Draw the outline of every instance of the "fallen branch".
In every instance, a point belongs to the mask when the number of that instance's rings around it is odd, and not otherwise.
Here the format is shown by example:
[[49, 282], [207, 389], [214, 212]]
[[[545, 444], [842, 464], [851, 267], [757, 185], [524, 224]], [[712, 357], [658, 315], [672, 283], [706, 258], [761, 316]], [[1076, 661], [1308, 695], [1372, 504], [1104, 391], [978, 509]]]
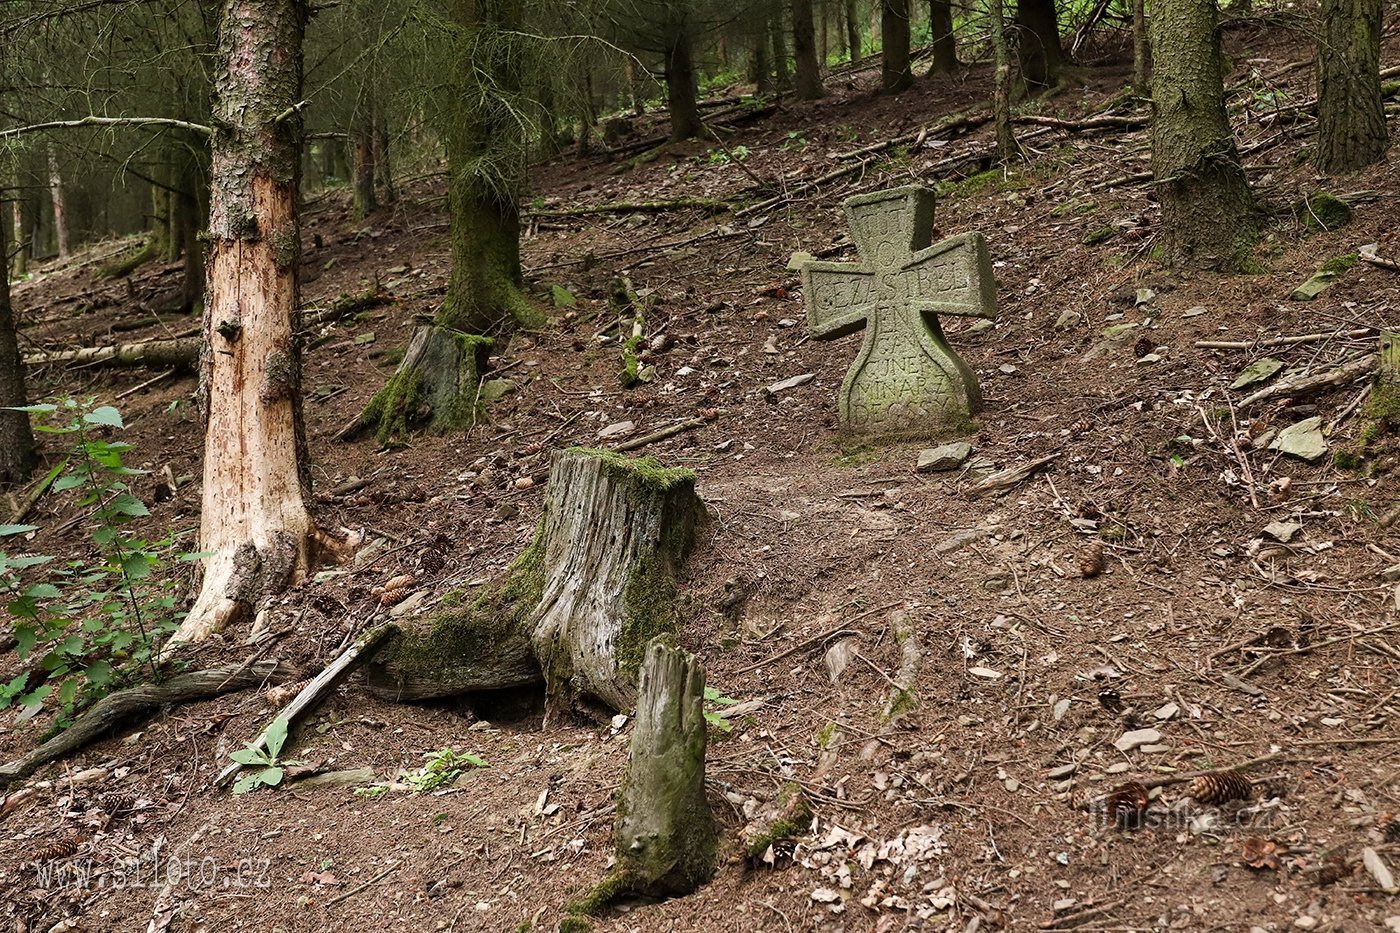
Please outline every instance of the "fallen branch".
[[1193, 345], [1198, 348], [1244, 350], [1265, 347], [1289, 346], [1306, 343], [1324, 341], [1341, 338], [1352, 338], [1369, 336], [1375, 333], [1375, 328], [1361, 328], [1350, 330], [1282, 337], [1253, 341], [1196, 340]]
[[694, 417], [648, 434], [619, 444], [613, 449], [620, 452], [637, 449], [703, 426], [710, 420], [703, 417]]
[[1075, 133], [1090, 132], [1102, 129], [1133, 129], [1147, 127], [1151, 121], [1150, 115], [1105, 115], [1087, 118], [1083, 120], [1068, 120], [1049, 116], [1033, 114], [1024, 114], [1013, 117], [1013, 123], [1046, 126]]
[[696, 209], [702, 210], [708, 213], [721, 213], [729, 210], [729, 205], [723, 201], [706, 198], [683, 198], [678, 200], [639, 202], [616, 202], [572, 208], [530, 210], [527, 216], [540, 218], [549, 217], [572, 217], [606, 213], [626, 214], [635, 213], [656, 213]]
[[81, 366], [145, 367], [153, 368], [193, 370], [197, 366], [202, 340], [199, 336], [178, 338], [159, 339], [137, 343], [44, 352], [29, 355], [24, 358], [25, 365], [71, 364]]
[[1296, 377], [1284, 380], [1251, 394], [1238, 404], [1242, 408], [1267, 399], [1299, 396], [1336, 386], [1344, 385], [1369, 374], [1377, 368], [1380, 354], [1371, 353], [1358, 356], [1334, 368], [1318, 374]]
[[1059, 457], [1058, 452], [996, 473], [969, 489], [973, 495], [978, 496], [991, 492], [1007, 489], [1023, 481]]
[[233, 668], [212, 668], [173, 676], [160, 683], [142, 684], [109, 694], [80, 716], [72, 726], [24, 756], [0, 767], [0, 787], [22, 780], [49, 763], [72, 754], [121, 727], [165, 706], [207, 699], [227, 693], [288, 679], [294, 673], [289, 666], [274, 660], [267, 660]]
[[[386, 624], [367, 632], [310, 681], [272, 720], [284, 719], [289, 729], [305, 713], [316, 706], [347, 677], [358, 661], [367, 656], [372, 656], [373, 652], [387, 638], [399, 630], [395, 624]], [[245, 766], [236, 762], [226, 767], [213, 781], [216, 786], [226, 784]], [[265, 749], [268, 734], [271, 727], [271, 722], [259, 734], [250, 747], [259, 750]]]
[[836, 154], [833, 158], [840, 161], [848, 161], [854, 159], [863, 159], [870, 155], [903, 145], [922, 141], [932, 135], [979, 128], [992, 120], [991, 113], [977, 113], [968, 115], [957, 115], [908, 133], [854, 150]]

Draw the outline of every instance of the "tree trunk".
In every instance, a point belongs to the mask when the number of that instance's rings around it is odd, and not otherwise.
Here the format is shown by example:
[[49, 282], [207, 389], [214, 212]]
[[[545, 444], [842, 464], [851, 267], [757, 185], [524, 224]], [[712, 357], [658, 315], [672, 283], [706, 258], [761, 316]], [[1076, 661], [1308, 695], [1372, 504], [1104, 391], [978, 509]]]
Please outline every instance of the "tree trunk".
[[989, 0], [992, 42], [994, 55], [994, 87], [993, 106], [995, 127], [999, 156], [1003, 164], [1008, 164], [1019, 157], [1020, 153], [1013, 131], [1010, 107], [1010, 57], [1005, 35], [1005, 0]]
[[695, 493], [693, 472], [661, 468], [653, 460], [635, 460], [604, 452], [571, 450], [555, 454], [543, 521], [544, 590], [531, 638], [545, 674], [551, 711], [597, 701], [613, 710], [627, 709], [635, 699], [637, 671], [647, 642], [655, 635], [676, 632], [676, 577], [694, 540], [696, 526], [704, 520], [704, 505]]
[[1255, 228], [1254, 205], [1226, 113], [1215, 0], [1155, 0], [1150, 21], [1153, 56], [1153, 170], [1161, 207], [1167, 261], [1189, 265], [1238, 269], [1247, 258]]
[[1145, 8], [1145, 0], [1132, 0], [1132, 10], [1133, 18], [1132, 27], [1134, 56], [1133, 65], [1133, 92], [1140, 97], [1147, 97], [1150, 93], [1149, 75], [1150, 57], [1150, 46]]
[[755, 86], [755, 93], [759, 95], [766, 95], [772, 93], [774, 89], [769, 57], [769, 44], [765, 19], [762, 24], [757, 40], [754, 45], [750, 62], [750, 77]]
[[391, 158], [391, 140], [386, 117], [379, 101], [375, 98], [373, 114], [373, 156], [376, 173], [375, 183], [378, 191], [377, 201], [381, 204], [391, 205], [398, 199], [393, 177], [393, 170]]
[[815, 29], [813, 7], [813, 0], [792, 0], [791, 9], [796, 67], [795, 94], [800, 100], [813, 100], [822, 97], [824, 93], [815, 43]]
[[883, 47], [882, 72], [882, 91], [887, 94], [899, 93], [912, 85], [913, 81], [910, 58], [910, 33], [909, 0], [881, 0], [881, 32]]
[[302, 118], [292, 108], [301, 99], [303, 34], [306, 6], [298, 0], [223, 0], [218, 45], [221, 64], [215, 89], [209, 262], [200, 391], [206, 415], [200, 550], [208, 553], [200, 595], [171, 642], [198, 641], [255, 611], [306, 575], [314, 557], [315, 531], [306, 505], [309, 477], [301, 408], [301, 359], [297, 334], [299, 231], [297, 211]]
[[4, 233], [7, 239], [12, 228], [14, 240], [14, 254], [10, 269], [14, 278], [21, 278], [27, 274], [29, 254], [24, 226], [22, 200], [16, 199], [2, 205], [4, 213], [0, 218], [0, 222], [14, 225]]
[[829, 60], [830, 14], [830, 0], [818, 0], [817, 54], [820, 65], [824, 68]]
[[362, 220], [375, 212], [378, 208], [375, 182], [376, 174], [374, 137], [372, 125], [369, 120], [357, 121], [350, 134], [351, 144], [353, 148], [353, 215], [355, 219]]
[[693, 61], [693, 38], [691, 26], [681, 12], [675, 12], [668, 22], [668, 33], [664, 64], [668, 109], [671, 126], [671, 141], [682, 141], [699, 135], [702, 130], [697, 101], [697, 79]]
[[1016, 25], [1019, 33], [1018, 52], [1018, 65], [1022, 79], [1032, 93], [1052, 88], [1057, 85], [1065, 61], [1061, 44], [1055, 0], [1017, 0]]
[[677, 631], [676, 578], [705, 514], [690, 471], [665, 469], [648, 459], [630, 459], [613, 453], [574, 449], [554, 454], [543, 517], [535, 540], [502, 577], [461, 607], [439, 614], [425, 626], [405, 631], [375, 658], [366, 675], [374, 692], [393, 699], [418, 700], [546, 683], [551, 716], [571, 711], [624, 710], [635, 700], [638, 669], [645, 645], [653, 636]]
[[930, 73], [939, 74], [950, 74], [955, 72], [959, 66], [957, 54], [957, 41], [954, 24], [951, 0], [930, 0], [929, 4], [932, 45], [932, 62]]
[[785, 38], [782, 4], [778, 3], [773, 6], [769, 19], [769, 37], [775, 77], [775, 87], [780, 93], [789, 90], [791, 86], [791, 74]]
[[859, 62], [862, 56], [862, 40], [860, 24], [857, 15], [855, 0], [845, 0], [843, 7], [843, 16], [850, 61], [854, 64]]
[[1355, 171], [1380, 161], [1389, 143], [1379, 76], [1380, 47], [1383, 5], [1380, 0], [1322, 0], [1322, 29], [1317, 48], [1318, 129], [1314, 164], [1324, 173]]
[[694, 891], [715, 873], [717, 833], [705, 794], [705, 761], [708, 725], [704, 716], [705, 670], [692, 654], [656, 641], [647, 645], [635, 722], [619, 797], [615, 830], [616, 864], [610, 875], [578, 906], [580, 912], [597, 913], [622, 896], [661, 897], [680, 896]]
[[57, 158], [51, 145], [47, 150], [49, 177], [49, 186], [52, 208], [56, 251], [59, 258], [67, 258], [70, 253], [70, 247], [67, 217], [67, 206], [63, 180]]
[[[25, 482], [38, 462], [28, 413], [4, 410], [27, 405], [24, 375], [17, 342], [17, 324], [12, 310], [7, 263], [5, 268], [0, 270], [0, 486], [15, 485]], [[10, 216], [6, 212], [0, 219], [0, 257], [8, 256]]]

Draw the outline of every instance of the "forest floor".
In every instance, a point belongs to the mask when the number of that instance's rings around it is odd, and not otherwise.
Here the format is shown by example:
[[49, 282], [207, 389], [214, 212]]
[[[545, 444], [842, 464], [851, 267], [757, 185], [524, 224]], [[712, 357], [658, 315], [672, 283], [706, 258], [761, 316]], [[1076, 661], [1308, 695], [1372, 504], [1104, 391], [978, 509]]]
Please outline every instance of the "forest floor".
[[[1320, 370], [1376, 343], [1374, 332], [1265, 348], [1265, 338], [1396, 327], [1397, 272], [1361, 261], [1312, 302], [1289, 296], [1322, 262], [1370, 243], [1400, 259], [1395, 164], [1328, 182], [1304, 158], [1307, 124], [1274, 109], [1312, 97], [1311, 49], [1282, 34], [1246, 25], [1230, 30], [1232, 103], [1250, 177], [1270, 215], [1254, 275], [1181, 274], [1161, 267], [1143, 127], [1076, 132], [1022, 123], [1029, 162], [990, 174], [990, 127], [880, 153], [861, 171], [742, 217], [700, 211], [531, 217], [524, 246], [530, 282], [546, 306], [556, 284], [577, 298], [492, 361], [516, 386], [466, 435], [417, 438], [401, 448], [332, 440], [387, 377], [418, 316], [432, 314], [444, 290], [449, 251], [440, 177], [409, 184], [395, 210], [354, 223], [340, 191], [312, 199], [305, 212], [304, 303], [314, 308], [378, 282], [392, 302], [331, 327], [305, 354], [306, 417], [319, 520], [382, 541], [337, 575], [296, 588], [265, 651], [313, 675], [359, 632], [387, 615], [377, 587], [424, 594], [412, 614], [490, 579], [530, 542], [553, 449], [609, 445], [703, 414], [711, 421], [639, 451], [695, 471], [714, 520], [688, 570], [683, 644], [704, 660], [712, 686], [746, 705], [708, 750], [713, 809], [728, 837], [717, 877], [693, 895], [598, 918], [596, 930], [1347, 930], [1400, 929], [1400, 898], [1382, 890], [1374, 862], [1400, 872], [1400, 694], [1399, 529], [1376, 521], [1396, 503], [1394, 440], [1357, 468], [1306, 462], [1267, 449], [1265, 433], [1321, 415], [1333, 453], [1356, 449], [1364, 421], [1357, 382], [1298, 402], [1242, 406], [1230, 382], [1260, 357]], [[466, 702], [411, 706], [380, 701], [351, 681], [314, 715], [290, 755], [326, 769], [370, 769], [352, 785], [290, 786], [233, 797], [211, 780], [265, 723], [286, 691], [248, 691], [170, 711], [42, 773], [0, 807], [0, 919], [13, 930], [547, 930], [605, 873], [629, 723], [558, 725]], [[837, 439], [837, 392], [858, 340], [811, 341], [789, 255], [799, 250], [854, 259], [839, 201], [849, 195], [916, 181], [938, 187], [937, 235], [984, 232], [998, 276], [999, 322], [990, 330], [945, 320], [950, 342], [977, 372], [986, 398], [971, 467], [942, 475], [915, 472], [920, 443], [844, 450]], [[841, 164], [839, 155], [986, 105], [990, 74], [981, 66], [882, 100], [870, 71], [831, 81], [831, 96], [742, 125], [725, 142], [739, 161], [697, 142], [615, 175], [608, 157], [560, 158], [538, 169], [534, 210], [697, 196], [755, 203], [753, 175], [811, 179]], [[27, 346], [54, 348], [189, 332], [198, 322], [153, 312], [179, 275], [152, 265], [115, 284], [78, 262], [45, 267], [14, 291]], [[177, 375], [120, 399], [153, 528], [189, 532], [198, 522], [200, 441], [192, 378]], [[816, 815], [791, 852], [750, 866], [732, 841], [749, 814], [789, 780], [802, 785]], [[607, 283], [625, 274], [648, 301], [654, 380], [623, 390]], [[1199, 807], [1172, 776], [1269, 756], [1255, 800]], [[490, 763], [429, 794], [355, 795], [354, 787], [389, 781], [447, 746]], [[93, 395], [106, 402], [152, 378], [152, 372], [53, 368], [37, 373], [36, 396]], [[1126, 72], [1109, 65], [1025, 112], [1083, 120], [1120, 96]], [[1142, 827], [1125, 829], [1070, 802], [1132, 779], [1160, 782]], [[73, 503], [51, 495], [29, 519], [45, 528], [28, 547], [54, 554], [89, 546]], [[1318, 187], [1353, 198], [1356, 217], [1340, 231], [1310, 232], [1291, 208]], [[0, 759], [16, 758], [40, 740], [50, 715], [24, 720], [0, 713]], [[1055, 455], [1045, 468], [996, 496], [970, 492], [983, 474]], [[913, 702], [887, 723], [893, 680], [911, 673]], [[199, 659], [243, 661], [248, 651], [233, 632]], [[1094, 540], [1104, 547], [1104, 572], [1087, 578], [1079, 568]], [[66, 838], [77, 846], [40, 873], [33, 860]], [[178, 488], [159, 504], [151, 494], [167, 467]], [[1200, 349], [1200, 339], [1240, 341], [1244, 349]], [[774, 393], [767, 386], [807, 373], [810, 382]]]

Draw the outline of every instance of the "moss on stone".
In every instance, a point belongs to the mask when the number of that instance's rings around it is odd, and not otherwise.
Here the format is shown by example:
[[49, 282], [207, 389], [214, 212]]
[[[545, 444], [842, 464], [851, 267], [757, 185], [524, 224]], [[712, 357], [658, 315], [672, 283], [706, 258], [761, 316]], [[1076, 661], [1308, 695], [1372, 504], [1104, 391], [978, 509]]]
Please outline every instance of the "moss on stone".
[[1359, 254], [1351, 252], [1329, 259], [1320, 266], [1318, 271], [1325, 274], [1340, 275], [1350, 270], [1359, 260]]
[[1316, 191], [1294, 209], [1297, 215], [1307, 229], [1315, 231], [1330, 231], [1340, 229], [1350, 222], [1353, 215], [1351, 207], [1343, 200], [1323, 191]]
[[1118, 231], [1114, 228], [1110, 226], [1105, 226], [1097, 229], [1086, 235], [1083, 240], [1083, 245], [1092, 246], [1106, 242], [1116, 236]]
[[780, 788], [774, 802], [779, 815], [757, 834], [746, 841], [744, 849], [745, 857], [751, 860], [761, 857], [773, 843], [800, 836], [808, 832], [814, 812], [800, 786], [795, 782], [787, 782]]

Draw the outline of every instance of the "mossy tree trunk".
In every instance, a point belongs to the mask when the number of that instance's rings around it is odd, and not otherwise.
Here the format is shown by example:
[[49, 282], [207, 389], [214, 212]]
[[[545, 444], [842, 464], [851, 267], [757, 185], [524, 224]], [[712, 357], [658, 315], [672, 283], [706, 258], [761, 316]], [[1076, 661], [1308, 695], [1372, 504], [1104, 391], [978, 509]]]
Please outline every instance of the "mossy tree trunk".
[[1005, 34], [1005, 0], [989, 0], [990, 6], [989, 14], [994, 60], [994, 83], [993, 106], [995, 130], [999, 155], [1003, 163], [1009, 163], [1020, 156], [1020, 151], [1014, 135], [1011, 117], [1010, 96], [1011, 92], [1010, 55]]
[[771, 4], [768, 20], [768, 37], [770, 41], [776, 91], [784, 92], [791, 88], [791, 71], [787, 48], [783, 18], [783, 7], [781, 3]]
[[932, 45], [932, 62], [930, 73], [937, 74], [950, 74], [956, 71], [959, 65], [957, 54], [957, 45], [951, 0], [930, 0], [929, 4]]
[[636, 698], [638, 670], [648, 639], [677, 632], [676, 580], [705, 512], [689, 471], [662, 468], [651, 459], [631, 459], [603, 451], [575, 449], [558, 452], [553, 459], [543, 519], [534, 541], [503, 576], [464, 606], [447, 608], [423, 627], [407, 630], [381, 652], [367, 671], [371, 687], [385, 697], [415, 700], [546, 683], [550, 714], [626, 710]]
[[[27, 405], [23, 367], [17, 341], [17, 323], [12, 309], [7, 268], [0, 270], [0, 487], [26, 482], [37, 462], [33, 436], [28, 414], [3, 409]], [[0, 214], [0, 257], [8, 257], [9, 214]]]
[[1153, 171], [1162, 212], [1166, 257], [1171, 262], [1194, 266], [1238, 269], [1247, 262], [1255, 228], [1254, 203], [1239, 156], [1224, 104], [1223, 69], [1217, 27], [1218, 14], [1215, 0], [1156, 0], [1149, 23], [1153, 57]]
[[861, 24], [857, 14], [855, 0], [844, 0], [843, 7], [843, 24], [845, 31], [850, 61], [854, 64], [860, 62], [862, 55], [862, 35]]
[[813, 0], [792, 0], [791, 7], [796, 70], [795, 93], [800, 100], [813, 100], [822, 97], [824, 92], [816, 46]]
[[883, 50], [881, 92], [888, 94], [898, 93], [910, 87], [914, 83], [910, 57], [910, 0], [880, 0], [880, 26]]
[[1321, 0], [1322, 21], [1317, 50], [1318, 131], [1314, 161], [1320, 171], [1327, 173], [1354, 171], [1380, 161], [1389, 144], [1379, 76], [1382, 17], [1382, 0]]
[[375, 131], [373, 117], [373, 101], [361, 99], [352, 118], [349, 135], [353, 167], [352, 206], [355, 219], [363, 219], [374, 213], [378, 208], [376, 184], [377, 171], [376, 162]]
[[301, 99], [303, 34], [307, 7], [299, 0], [223, 0], [218, 43], [220, 65], [215, 93], [210, 240], [200, 390], [205, 416], [205, 442], [199, 550], [208, 553], [200, 595], [172, 641], [197, 641], [255, 611], [305, 575], [313, 559], [315, 532], [306, 503], [309, 480], [301, 407], [300, 346], [297, 334], [299, 231], [297, 215], [301, 121], [293, 106]]
[[1140, 97], [1144, 97], [1150, 94], [1149, 74], [1150, 60], [1150, 46], [1146, 16], [1146, 0], [1132, 0], [1133, 71], [1133, 93]]
[[1056, 87], [1065, 61], [1060, 35], [1057, 12], [1054, 0], [1017, 0], [1016, 26], [1018, 31], [1018, 65], [1022, 79], [1031, 93]]
[[585, 913], [598, 913], [620, 897], [635, 896], [654, 898], [687, 895], [714, 875], [716, 855], [716, 827], [704, 793], [707, 726], [703, 713], [705, 672], [699, 661], [687, 652], [664, 645], [658, 640], [647, 645], [641, 676], [636, 718], [619, 799], [615, 831], [616, 864], [609, 876], [577, 908]]
[[377, 200], [380, 204], [391, 205], [397, 200], [397, 193], [393, 178], [391, 139], [386, 114], [377, 96], [374, 100], [373, 119], [373, 144], [376, 175]]
[[636, 695], [637, 673], [644, 647], [653, 636], [676, 632], [679, 624], [676, 612], [677, 576], [705, 514], [690, 471], [663, 468], [650, 459], [631, 459], [600, 451], [577, 449], [557, 453], [553, 460], [542, 529], [545, 586], [533, 625], [532, 639], [546, 679], [551, 715], [597, 703], [613, 710], [629, 708]]

